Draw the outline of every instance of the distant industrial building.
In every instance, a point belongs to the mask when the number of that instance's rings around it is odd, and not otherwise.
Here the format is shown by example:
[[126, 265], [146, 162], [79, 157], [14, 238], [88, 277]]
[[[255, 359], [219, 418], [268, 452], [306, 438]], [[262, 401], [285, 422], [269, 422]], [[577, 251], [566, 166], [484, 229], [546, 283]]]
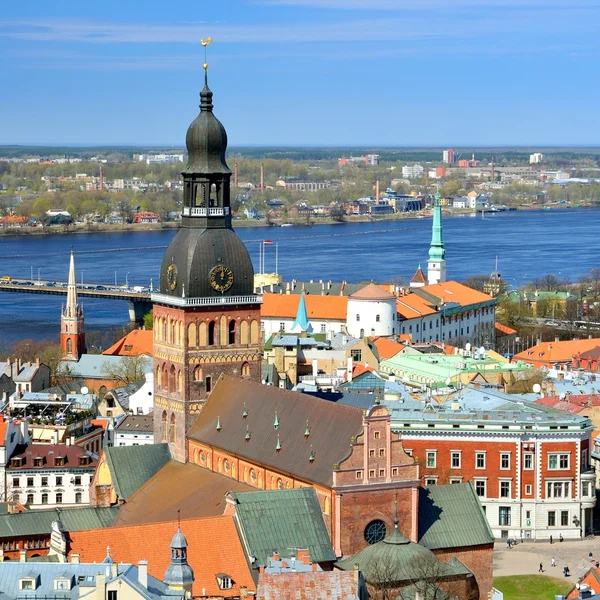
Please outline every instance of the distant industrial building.
[[455, 150], [450, 148], [451, 149], [444, 150], [443, 153], [443, 163], [448, 164], [452, 164], [454, 163], [456, 159]]

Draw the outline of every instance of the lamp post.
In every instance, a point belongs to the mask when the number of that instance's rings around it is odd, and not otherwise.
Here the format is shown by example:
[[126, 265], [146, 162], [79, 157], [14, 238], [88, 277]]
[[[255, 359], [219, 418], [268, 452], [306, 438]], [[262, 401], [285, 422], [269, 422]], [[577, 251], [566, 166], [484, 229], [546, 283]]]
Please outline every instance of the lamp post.
[[83, 288], [84, 276], [84, 271], [82, 268], [81, 273], [81, 285]]
[[129, 288], [129, 284], [128, 279], [129, 272], [127, 272], [126, 275], [126, 279], [125, 286], [127, 290]]
[[117, 272], [115, 269], [115, 287], [119, 286], [118, 285], [117, 280]]

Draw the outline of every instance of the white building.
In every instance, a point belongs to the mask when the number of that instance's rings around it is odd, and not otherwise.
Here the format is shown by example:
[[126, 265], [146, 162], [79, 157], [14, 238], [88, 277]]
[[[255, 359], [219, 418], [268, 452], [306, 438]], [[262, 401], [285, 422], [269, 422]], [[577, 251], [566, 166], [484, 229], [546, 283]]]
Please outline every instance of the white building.
[[4, 414], [0, 413], [0, 429], [4, 434], [2, 439], [0, 439], [0, 497], [3, 501], [10, 499], [10, 495], [6, 494], [6, 469], [9, 458], [14, 451], [17, 445], [25, 445], [29, 443], [30, 439], [26, 420], [19, 421], [5, 418]]
[[396, 299], [393, 294], [374, 284], [369, 285], [348, 297], [346, 328], [349, 335], [355, 338], [362, 338], [366, 336], [390, 336], [397, 333], [396, 322]]
[[529, 160], [530, 164], [537, 164], [542, 162], [544, 157], [545, 156], [541, 153], [534, 153], [530, 155]]
[[153, 372], [148, 372], [144, 374], [145, 382], [138, 390], [129, 396], [129, 411], [135, 415], [147, 415], [152, 412], [154, 404], [154, 377]]
[[414, 165], [406, 165], [402, 167], [402, 175], [404, 178], [411, 179], [423, 177], [424, 169], [421, 165], [416, 164]]
[[115, 431], [114, 446], [130, 446], [154, 444], [153, 419], [152, 415], [128, 415], [118, 426]]
[[97, 463], [97, 458], [82, 447], [68, 444], [30, 444], [22, 452], [11, 457], [6, 470], [6, 483], [7, 497], [32, 509], [36, 509], [89, 504], [89, 488]]

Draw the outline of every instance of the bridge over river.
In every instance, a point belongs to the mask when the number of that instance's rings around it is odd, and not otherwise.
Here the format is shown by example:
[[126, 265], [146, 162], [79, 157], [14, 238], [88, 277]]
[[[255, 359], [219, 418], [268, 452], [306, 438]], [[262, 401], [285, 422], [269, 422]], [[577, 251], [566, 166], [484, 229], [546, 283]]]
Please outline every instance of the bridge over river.
[[[77, 284], [77, 294], [79, 298], [100, 298], [106, 300], [119, 300], [128, 302], [129, 316], [131, 322], [143, 323], [143, 316], [152, 310], [152, 304], [149, 289], [145, 288], [138, 292], [130, 288], [116, 287], [112, 285], [85, 285]], [[29, 279], [11, 279], [10, 281], [0, 280], [0, 292], [57, 295], [67, 296], [67, 282], [33, 280]]]

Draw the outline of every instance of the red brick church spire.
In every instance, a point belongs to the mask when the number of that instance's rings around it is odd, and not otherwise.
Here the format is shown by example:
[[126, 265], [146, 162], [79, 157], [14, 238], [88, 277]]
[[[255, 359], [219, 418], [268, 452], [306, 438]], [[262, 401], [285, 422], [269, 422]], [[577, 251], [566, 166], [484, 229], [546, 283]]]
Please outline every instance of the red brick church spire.
[[61, 318], [61, 323], [60, 342], [62, 353], [65, 359], [77, 361], [85, 351], [85, 344], [84, 321], [83, 306], [79, 305], [77, 298], [74, 258], [73, 252], [71, 252], [66, 305], [62, 307]]

